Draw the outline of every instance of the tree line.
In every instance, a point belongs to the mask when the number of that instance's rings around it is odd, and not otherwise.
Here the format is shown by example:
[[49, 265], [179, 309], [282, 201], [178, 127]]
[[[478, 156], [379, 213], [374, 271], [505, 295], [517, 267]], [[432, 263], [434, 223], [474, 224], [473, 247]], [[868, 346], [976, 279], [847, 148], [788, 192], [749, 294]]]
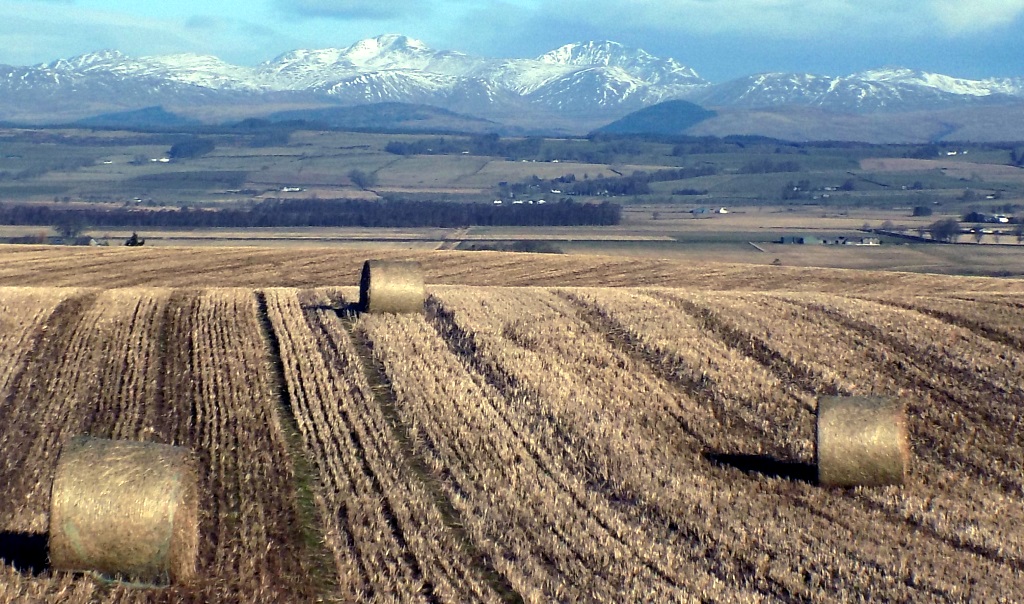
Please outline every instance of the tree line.
[[658, 170], [653, 172], [635, 171], [631, 174], [618, 177], [599, 178], [586, 180], [577, 180], [563, 187], [563, 192], [574, 195], [592, 196], [597, 195], [611, 195], [615, 196], [647, 194], [651, 192], [650, 183], [682, 180], [717, 174], [718, 170], [713, 164], [703, 164], [694, 166], [672, 169]]
[[502, 140], [498, 134], [486, 134], [466, 138], [460, 137], [447, 138], [449, 137], [426, 138], [410, 141], [390, 141], [385, 146], [385, 152], [397, 155], [453, 155], [468, 152], [473, 155], [506, 157], [513, 158], [535, 158], [540, 154], [544, 141], [539, 137], [530, 137], [522, 139]]
[[434, 137], [402, 141], [394, 140], [386, 144], [385, 151], [397, 155], [447, 155], [470, 154], [476, 156], [502, 157], [511, 160], [559, 161], [603, 164], [618, 163], [623, 157], [644, 155], [651, 152], [648, 142], [640, 138], [599, 135], [592, 135], [584, 139], [567, 139], [555, 141], [534, 136], [523, 138], [502, 139], [496, 132], [466, 137]]
[[502, 183], [502, 193], [520, 195], [538, 192], [542, 195], [545, 190], [557, 191], [561, 194], [577, 196], [622, 196], [647, 194], [651, 192], [650, 183], [682, 180], [718, 174], [717, 166], [705, 163], [687, 167], [659, 170], [651, 172], [635, 171], [628, 175], [591, 178], [587, 174], [582, 181], [573, 173], [549, 180], [543, 180], [535, 175], [529, 179], [519, 183]]
[[453, 228], [473, 226], [576, 226], [589, 225], [604, 226], [620, 224], [621, 206], [609, 203], [580, 203], [566, 199], [541, 205], [515, 204], [501, 205], [391, 199], [379, 201], [353, 200], [274, 200], [262, 202], [248, 209], [198, 209], [186, 208], [163, 210], [127, 208], [68, 208], [53, 206], [14, 204], [0, 204], [0, 225], [48, 225], [74, 223], [92, 227], [163, 228], [206, 228], [293, 227], [378, 227], [401, 228], [428, 227]]

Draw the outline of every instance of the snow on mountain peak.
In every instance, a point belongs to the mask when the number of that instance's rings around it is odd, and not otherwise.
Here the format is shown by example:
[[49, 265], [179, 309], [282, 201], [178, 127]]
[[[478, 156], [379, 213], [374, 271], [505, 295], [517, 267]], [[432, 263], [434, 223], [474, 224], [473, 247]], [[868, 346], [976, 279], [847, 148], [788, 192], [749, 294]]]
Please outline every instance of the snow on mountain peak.
[[591, 66], [624, 67], [630, 65], [668, 61], [673, 61], [660, 59], [641, 49], [628, 47], [618, 42], [606, 41], [579, 42], [565, 45], [540, 56], [537, 60], [543, 63], [572, 66]]
[[1017, 94], [1019, 89], [1015, 86], [1013, 82], [1005, 79], [996, 79], [974, 80], [902, 68], [884, 68], [860, 72], [850, 77], [876, 82], [931, 88], [943, 92], [958, 95], [981, 97], [997, 94]]
[[427, 45], [421, 41], [397, 34], [387, 34], [382, 36], [361, 40], [344, 50], [346, 58], [356, 64], [369, 62], [390, 54], [401, 54], [423, 52], [429, 52]]
[[887, 67], [865, 70], [849, 76], [866, 80], [882, 82], [900, 81], [917, 76], [919, 72], [907, 68], [888, 66]]
[[312, 50], [302, 49], [290, 51], [281, 55], [270, 61], [261, 65], [265, 67], [278, 66], [284, 66], [301, 63], [323, 67], [333, 65], [338, 62], [343, 50], [334, 48]]
[[78, 70], [87, 69], [91, 67], [125, 61], [129, 58], [120, 51], [109, 49], [99, 51], [80, 55], [67, 59], [62, 59], [39, 66], [45, 69], [62, 70]]
[[635, 54], [650, 57], [647, 53], [641, 50], [631, 50], [616, 42], [607, 41], [574, 43], [564, 45], [537, 58], [541, 63], [578, 66], [610, 66], [627, 54]]
[[400, 101], [453, 106], [465, 105], [470, 96], [482, 112], [490, 101], [503, 108], [544, 107], [581, 114], [625, 110], [679, 97], [713, 106], [815, 106], [859, 111], [956, 106], [963, 103], [1007, 102], [1006, 95], [1024, 97], [1024, 79], [969, 80], [898, 67], [880, 68], [838, 78], [795, 73], [759, 74], [712, 86], [693, 70], [670, 58], [656, 57], [643, 50], [610, 41], [569, 43], [533, 59], [489, 59], [452, 51], [432, 50], [424, 42], [398, 34], [387, 34], [355, 42], [348, 47], [292, 51], [255, 67], [235, 66], [212, 56], [188, 54], [133, 58], [116, 51], [101, 51], [30, 68], [12, 70], [0, 83], [0, 102], [6, 90], [39, 91], [71, 100], [77, 90], [119, 90], [118, 99], [180, 94], [187, 98], [214, 98], [216, 91], [259, 93], [271, 91], [330, 96], [345, 102]]
[[672, 59], [664, 59], [656, 57], [641, 49], [631, 48], [619, 43], [610, 41], [593, 41], [589, 42], [568, 44], [540, 56], [537, 61], [544, 64], [571, 67], [596, 67], [619, 68], [656, 84], [683, 86], [698, 86], [706, 84], [693, 69], [684, 66]]

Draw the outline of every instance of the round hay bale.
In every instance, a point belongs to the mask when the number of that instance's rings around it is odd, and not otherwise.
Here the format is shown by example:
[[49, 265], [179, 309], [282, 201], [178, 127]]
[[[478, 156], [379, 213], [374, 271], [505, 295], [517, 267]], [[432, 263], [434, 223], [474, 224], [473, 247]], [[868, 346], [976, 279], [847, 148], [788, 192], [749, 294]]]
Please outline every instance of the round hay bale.
[[360, 284], [360, 307], [364, 313], [422, 313], [424, 300], [424, 281], [422, 268], [418, 262], [368, 260], [364, 263]]
[[195, 575], [198, 550], [198, 490], [196, 465], [189, 449], [159, 444], [76, 437], [66, 444], [58, 460], [51, 496], [49, 551], [51, 567], [62, 570], [96, 572], [114, 579], [157, 585], [188, 583]]
[[910, 450], [905, 409], [903, 405], [889, 398], [869, 397], [824, 397], [819, 400], [817, 414], [817, 436], [816, 449], [819, 485], [838, 487], [904, 485], [910, 461]]

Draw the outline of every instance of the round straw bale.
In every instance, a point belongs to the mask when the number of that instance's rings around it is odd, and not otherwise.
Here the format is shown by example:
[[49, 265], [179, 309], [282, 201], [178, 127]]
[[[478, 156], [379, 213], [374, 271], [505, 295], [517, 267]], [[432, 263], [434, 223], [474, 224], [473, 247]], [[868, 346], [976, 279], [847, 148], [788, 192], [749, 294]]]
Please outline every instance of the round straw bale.
[[903, 485], [910, 462], [910, 452], [905, 409], [903, 405], [889, 398], [871, 397], [824, 397], [819, 400], [817, 414], [817, 437], [816, 448], [819, 485], [841, 487], [864, 486]]
[[58, 460], [51, 496], [49, 551], [51, 567], [62, 570], [96, 572], [114, 579], [158, 585], [187, 583], [195, 576], [198, 548], [198, 493], [196, 464], [189, 450], [169, 445], [77, 437], [66, 444]]
[[424, 281], [422, 268], [418, 262], [367, 260], [363, 267], [360, 285], [360, 307], [364, 312], [375, 313], [423, 313]]

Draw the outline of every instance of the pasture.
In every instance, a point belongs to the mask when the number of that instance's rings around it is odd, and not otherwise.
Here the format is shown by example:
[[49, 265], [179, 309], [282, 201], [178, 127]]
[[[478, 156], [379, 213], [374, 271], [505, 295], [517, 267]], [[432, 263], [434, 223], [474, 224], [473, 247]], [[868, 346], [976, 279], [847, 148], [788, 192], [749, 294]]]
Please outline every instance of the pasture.
[[[0, 602], [340, 601], [441, 602], [663, 601], [721, 602], [1010, 601], [1024, 600], [1024, 444], [1018, 427], [1024, 395], [1024, 283], [1014, 280], [628, 258], [383, 250], [374, 257], [422, 262], [428, 295], [423, 315], [362, 315], [351, 312], [364, 250], [231, 248], [63, 250], [36, 246], [4, 246], [0, 253], [0, 445]], [[201, 502], [199, 574], [195, 583], [160, 590], [126, 586], [46, 568], [45, 553], [49, 490], [58, 453], [68, 437], [80, 434], [185, 445], [198, 455]], [[913, 458], [906, 487], [830, 489], [815, 484], [815, 401], [824, 395], [889, 395], [907, 404]]]
[[[1012, 225], [996, 226], [997, 233], [980, 235], [983, 246], [934, 246], [894, 239], [883, 241], [883, 250], [770, 245], [785, 235], [860, 236], [859, 229], [890, 226], [911, 236], [941, 218], [959, 218], [969, 211], [1018, 214], [1024, 197], [1024, 171], [1012, 165], [1010, 146], [948, 144], [943, 147], [914, 145], [806, 144], [760, 139], [683, 139], [673, 142], [636, 139], [539, 139], [246, 129], [227, 126], [207, 132], [123, 132], [76, 129], [0, 130], [0, 204], [48, 205], [58, 210], [101, 209], [145, 212], [167, 208], [247, 208], [269, 198], [376, 200], [383, 197], [487, 204], [540, 199], [622, 204], [622, 224], [594, 229], [472, 227], [386, 231], [352, 228], [272, 228], [247, 231], [155, 228], [139, 233], [152, 246], [331, 246], [346, 249], [384, 248], [411, 251], [509, 246], [513, 242], [545, 242], [572, 255], [598, 254], [691, 262], [722, 261], [748, 264], [896, 270], [940, 274], [1004, 276], [1024, 275], [1024, 262]], [[669, 169], [677, 169], [676, 180], [654, 180], [634, 193], [611, 194], [597, 189], [569, 197], [571, 183], [609, 179], [616, 181]], [[208, 154], [162, 162], [176, 143], [198, 137], [216, 146]], [[34, 237], [61, 225], [32, 223], [0, 228], [0, 237]], [[82, 226], [84, 232], [103, 242], [122, 243], [132, 229]], [[696, 209], [712, 210], [727, 206], [730, 215], [690, 214]], [[388, 152], [389, 146], [414, 145], [415, 153]], [[922, 206], [933, 215], [911, 216]], [[362, 173], [361, 187], [350, 175]]]
[[[942, 211], [959, 214], [965, 207], [964, 191], [973, 191], [983, 203], [992, 194], [1001, 204], [1019, 202], [1024, 195], [1024, 171], [1012, 165], [1011, 146], [948, 144], [942, 148], [916, 145], [806, 144], [764, 139], [683, 139], [673, 142], [637, 139], [490, 139], [486, 137], [330, 132], [225, 126], [200, 132], [127, 132], [65, 129], [32, 130], [0, 129], [0, 200], [31, 203], [57, 200], [117, 203], [141, 202], [159, 206], [236, 204], [270, 197], [371, 198], [389, 195], [417, 195], [471, 202], [487, 202], [515, 185], [523, 185], [534, 198], [567, 187], [550, 181], [628, 177], [634, 173], [684, 168], [693, 171], [688, 177], [654, 182], [649, 190], [618, 196], [618, 203], [671, 206], [716, 205], [818, 205], [889, 210], [939, 202]], [[216, 147], [197, 157], [169, 157], [174, 144], [200, 139]], [[373, 186], [362, 188], [348, 178], [353, 169], [372, 176]], [[409, 154], [388, 153], [389, 144], [419, 145]], [[782, 192], [799, 184], [801, 191], [784, 199]]]

